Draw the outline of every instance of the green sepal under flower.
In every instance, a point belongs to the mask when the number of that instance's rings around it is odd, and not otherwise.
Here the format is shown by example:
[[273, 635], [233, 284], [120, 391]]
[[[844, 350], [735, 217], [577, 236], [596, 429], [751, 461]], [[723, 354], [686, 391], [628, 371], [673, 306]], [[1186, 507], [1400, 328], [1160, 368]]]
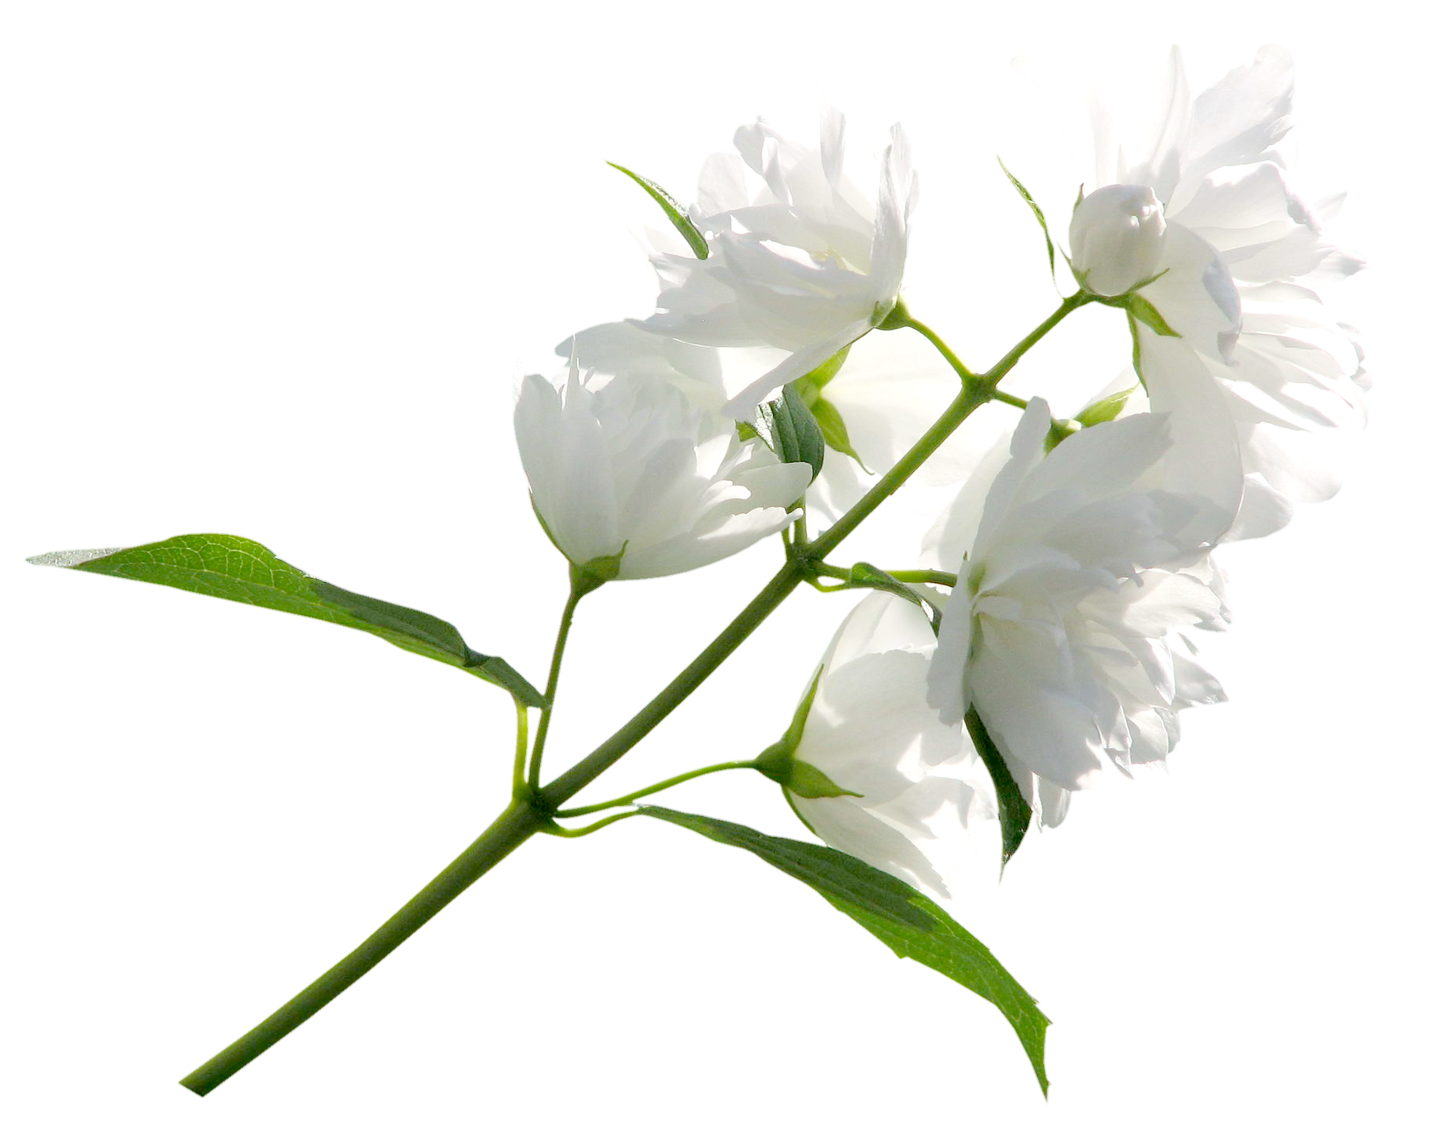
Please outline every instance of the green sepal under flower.
[[816, 767], [796, 759], [795, 752], [800, 743], [811, 705], [814, 699], [823, 669], [819, 667], [811, 686], [799, 705], [790, 725], [781, 740], [764, 750], [754, 761], [755, 768], [764, 775], [798, 796], [805, 798], [820, 798], [846, 796], [861, 797], [862, 794], [843, 789], [830, 780], [825, 773]]

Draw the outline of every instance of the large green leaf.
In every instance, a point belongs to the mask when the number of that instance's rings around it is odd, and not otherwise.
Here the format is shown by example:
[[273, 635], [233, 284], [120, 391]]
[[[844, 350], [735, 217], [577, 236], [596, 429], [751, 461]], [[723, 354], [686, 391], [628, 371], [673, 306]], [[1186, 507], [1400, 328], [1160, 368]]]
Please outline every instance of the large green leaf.
[[970, 708], [965, 715], [966, 727], [980, 756], [989, 769], [997, 795], [1002, 842], [1002, 864], [1004, 867], [1020, 845], [1032, 820], [1032, 808], [1023, 795], [1006, 762], [990, 736], [975, 709]]
[[659, 185], [623, 166], [612, 162], [606, 162], [624, 174], [644, 189], [663, 211], [672, 224], [687, 242], [697, 259], [703, 260], [708, 257], [709, 247], [705, 238], [689, 217], [687, 211]]
[[642, 813], [684, 827], [724, 844], [748, 850], [778, 869], [802, 881], [882, 941], [900, 957], [916, 960], [989, 1000], [1007, 1017], [1029, 1058], [1045, 1096], [1048, 1086], [1044, 1062], [1044, 1045], [1048, 1021], [1030, 995], [1014, 980], [984, 945], [954, 921], [940, 906], [905, 882], [842, 852], [815, 844], [766, 835], [743, 825], [655, 806], [641, 806]]
[[368, 632], [406, 650], [458, 667], [511, 693], [530, 706], [544, 706], [542, 695], [500, 657], [485, 655], [468, 648], [456, 627], [432, 615], [341, 589], [308, 574], [276, 557], [270, 550], [252, 540], [224, 534], [185, 535], [134, 548], [55, 552], [30, 558], [31, 563], [63, 567], [153, 583], [322, 620]]

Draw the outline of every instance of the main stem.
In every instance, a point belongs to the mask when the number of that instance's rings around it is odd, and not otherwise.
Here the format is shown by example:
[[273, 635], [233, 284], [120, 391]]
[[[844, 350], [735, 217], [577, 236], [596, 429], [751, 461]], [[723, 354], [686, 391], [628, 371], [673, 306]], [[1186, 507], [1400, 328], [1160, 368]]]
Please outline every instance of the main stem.
[[180, 1081], [184, 1087], [203, 1096], [311, 1017], [360, 978], [439, 911], [540, 828], [548, 818], [535, 805], [515, 802], [443, 871], [353, 951], [256, 1027]]
[[[515, 797], [497, 820], [438, 876], [351, 953], [267, 1019], [182, 1080], [182, 1085], [200, 1095], [206, 1094], [320, 1010], [385, 957], [454, 898], [528, 838], [552, 824], [555, 811], [618, 760], [682, 702], [812, 573], [813, 567], [912, 475], [976, 407], [996, 397], [996, 384], [1040, 338], [1087, 298], [1080, 293], [1072, 296], [983, 375], [973, 375], [936, 335], [916, 321], [906, 321], [932, 341], [963, 379], [963, 388], [946, 411], [896, 465], [886, 472], [860, 500], [819, 537], [804, 544], [793, 543], [787, 561], [755, 597], [693, 661], [633, 717], [581, 761], [541, 789], [536, 786], [550, 709], [542, 711], [525, 793]], [[584, 591], [575, 582], [561, 620], [546, 696], [552, 703], [573, 611]]]

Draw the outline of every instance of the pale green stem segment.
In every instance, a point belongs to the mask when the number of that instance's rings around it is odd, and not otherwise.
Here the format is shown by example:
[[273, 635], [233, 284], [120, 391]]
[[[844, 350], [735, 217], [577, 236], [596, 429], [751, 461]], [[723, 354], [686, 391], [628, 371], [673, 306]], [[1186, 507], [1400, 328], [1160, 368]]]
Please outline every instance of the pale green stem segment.
[[[882, 568], [883, 573], [905, 584], [916, 584], [929, 583], [955, 587], [957, 576], [950, 572], [931, 569], [890, 569]], [[814, 573], [820, 576], [837, 579], [850, 583], [852, 579], [852, 571], [848, 568], [838, 567], [818, 561], [813, 567]]]
[[528, 708], [516, 698], [515, 702], [517, 719], [516, 726], [516, 743], [513, 773], [512, 793], [516, 801], [528, 793], [525, 772], [528, 751], [529, 729]]
[[654, 784], [613, 800], [587, 806], [556, 811], [555, 816], [561, 818], [574, 817], [602, 811], [631, 804], [637, 800], [702, 776], [724, 771], [757, 768], [755, 760], [743, 761], [730, 761], [696, 769]]
[[562, 612], [552, 657], [550, 672], [545, 691], [546, 704], [541, 712], [528, 772], [528, 791], [538, 790], [542, 764], [544, 747], [561, 672], [564, 652], [575, 609], [587, 590], [579, 581], [572, 581], [570, 594]]
[[895, 570], [887, 572], [894, 578], [906, 584], [927, 583], [949, 586], [955, 586], [957, 579], [957, 575], [953, 573], [931, 569], [918, 569], [914, 570]]
[[545, 824], [541, 831], [550, 835], [569, 838], [577, 838], [589, 835], [596, 831], [615, 823], [641, 814], [643, 810], [636, 809], [616, 814], [584, 827], [576, 829], [565, 828], [551, 821]]
[[[471, 846], [355, 950], [255, 1028], [182, 1080], [183, 1086], [203, 1096], [300, 1025], [370, 970], [449, 902], [534, 833], [581, 836], [637, 813], [621, 813], [579, 830], [563, 829], [552, 821], [562, 805], [612, 765], [678, 706], [804, 581], [810, 578], [819, 562], [909, 478], [975, 408], [997, 397], [995, 385], [1042, 336], [1089, 298], [1080, 292], [1066, 299], [1060, 307], [983, 375], [973, 375], [930, 330], [910, 319], [905, 323], [928, 337], [963, 379], [963, 389], [944, 413], [895, 466], [879, 478], [863, 498], [815, 540], [792, 544], [787, 562], [710, 644], [639, 712], [586, 757], [541, 789], [537, 784], [551, 708], [542, 709], [524, 795], [515, 797], [501, 815]], [[575, 584], [562, 616], [545, 698], [553, 705], [564, 647], [575, 607], [586, 590]]]

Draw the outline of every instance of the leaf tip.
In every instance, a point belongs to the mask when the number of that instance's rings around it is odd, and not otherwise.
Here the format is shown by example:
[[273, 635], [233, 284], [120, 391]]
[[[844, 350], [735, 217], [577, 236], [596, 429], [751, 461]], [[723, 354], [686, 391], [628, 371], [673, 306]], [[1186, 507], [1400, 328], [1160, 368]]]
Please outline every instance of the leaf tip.
[[126, 548], [92, 548], [84, 549], [53, 551], [28, 557], [26, 561], [36, 566], [53, 566], [65, 568], [72, 568], [117, 553]]

